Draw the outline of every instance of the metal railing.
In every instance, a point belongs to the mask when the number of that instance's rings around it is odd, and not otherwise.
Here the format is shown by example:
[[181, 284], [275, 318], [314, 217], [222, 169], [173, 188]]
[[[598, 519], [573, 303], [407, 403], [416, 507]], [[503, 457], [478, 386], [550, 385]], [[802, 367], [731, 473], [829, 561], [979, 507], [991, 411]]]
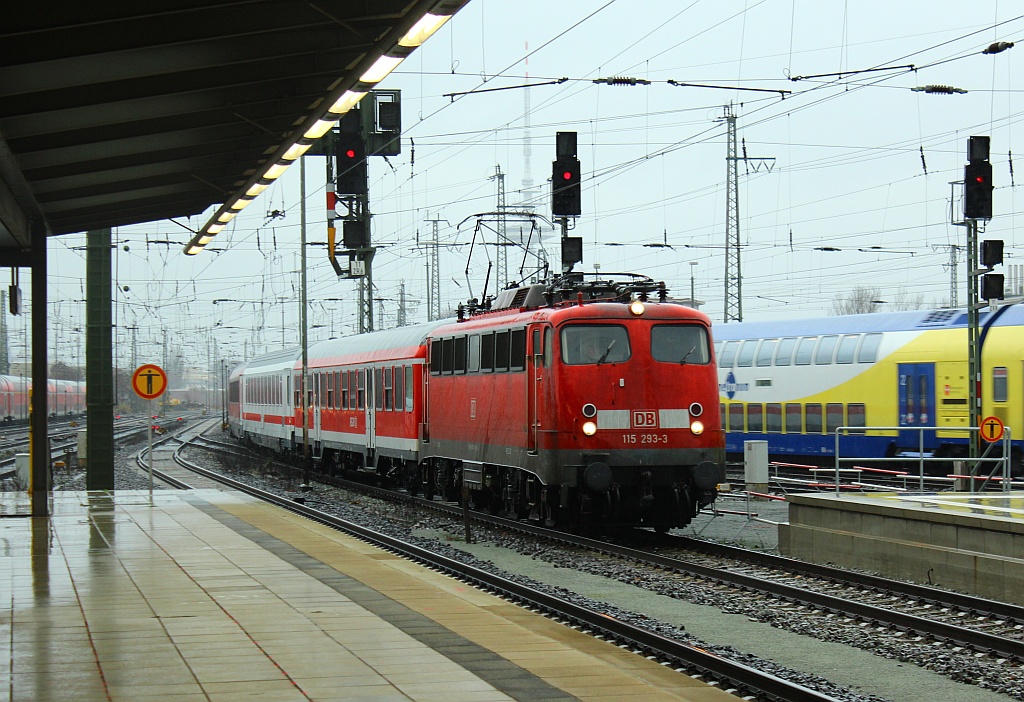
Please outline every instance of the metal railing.
[[[924, 432], [947, 431], [966, 432], [972, 434], [980, 432], [980, 427], [958, 427], [954, 429], [943, 427], [861, 426], [856, 427], [842, 426], [835, 429], [835, 483], [836, 495], [840, 494], [840, 478], [843, 463], [918, 463], [919, 489], [924, 492], [925, 464], [941, 463], [949, 465], [954, 469], [964, 468], [953, 475], [968, 480], [970, 492], [983, 491], [990, 481], [999, 481], [1002, 491], [1009, 492], [1011, 488], [1011, 431], [1009, 427], [1004, 428], [1003, 436], [996, 442], [985, 441], [985, 450], [980, 457], [936, 457], [925, 454]], [[848, 457], [841, 456], [840, 441], [843, 436], [862, 436], [871, 431], [918, 432], [918, 456], [898, 456], [880, 458]], [[995, 446], [1002, 444], [1002, 455], [993, 455]], [[992, 467], [986, 475], [982, 470], [986, 467]]]

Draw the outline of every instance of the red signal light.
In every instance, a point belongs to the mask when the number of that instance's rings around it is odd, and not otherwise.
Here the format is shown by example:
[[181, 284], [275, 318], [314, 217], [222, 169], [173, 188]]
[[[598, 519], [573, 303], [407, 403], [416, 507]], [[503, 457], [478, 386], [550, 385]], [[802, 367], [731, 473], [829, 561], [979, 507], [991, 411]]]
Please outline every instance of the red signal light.
[[562, 174], [562, 178], [567, 181], [572, 179], [573, 175], [573, 173], [569, 171], [564, 171]]
[[350, 159], [354, 159], [356, 156], [356, 152], [353, 148], [348, 148], [344, 153], [346, 157]]
[[980, 175], [979, 175], [975, 177], [975, 182], [979, 184], [984, 184], [985, 180], [984, 176]]

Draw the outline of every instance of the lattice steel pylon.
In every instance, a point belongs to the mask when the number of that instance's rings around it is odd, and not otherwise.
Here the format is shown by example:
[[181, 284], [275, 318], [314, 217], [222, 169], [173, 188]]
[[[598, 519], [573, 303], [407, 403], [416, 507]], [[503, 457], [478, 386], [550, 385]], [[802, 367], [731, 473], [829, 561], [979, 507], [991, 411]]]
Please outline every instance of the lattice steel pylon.
[[432, 236], [430, 241], [427, 245], [427, 276], [428, 280], [427, 301], [427, 315], [428, 321], [441, 320], [440, 285], [439, 256], [439, 225], [443, 220], [435, 218], [427, 221], [432, 224]]
[[496, 172], [493, 177], [497, 182], [497, 211], [498, 215], [497, 224], [496, 281], [496, 290], [502, 290], [508, 282], [507, 225], [505, 189], [505, 174], [501, 171], [501, 167], [497, 164]]
[[740, 249], [738, 171], [736, 117], [730, 104], [724, 107], [724, 117], [727, 127], [726, 221], [725, 268], [724, 322], [735, 321], [739, 322], [743, 320], [741, 286], [742, 282]]
[[743, 321], [742, 300], [742, 281], [740, 243], [740, 219], [738, 173], [738, 162], [743, 161], [749, 170], [751, 162], [756, 173], [762, 166], [770, 173], [775, 161], [774, 157], [748, 157], [744, 143], [742, 156], [738, 155], [736, 117], [731, 104], [725, 106], [722, 119], [726, 121], [727, 127], [726, 228], [724, 322], [738, 321]]

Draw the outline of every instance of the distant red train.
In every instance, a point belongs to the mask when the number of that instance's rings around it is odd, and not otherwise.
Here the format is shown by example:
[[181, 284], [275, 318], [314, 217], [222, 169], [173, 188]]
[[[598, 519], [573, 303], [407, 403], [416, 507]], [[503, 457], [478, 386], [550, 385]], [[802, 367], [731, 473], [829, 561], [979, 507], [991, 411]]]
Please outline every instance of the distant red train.
[[[637, 275], [621, 280], [589, 280], [572, 274], [556, 282], [505, 290], [486, 308], [461, 309], [459, 318], [326, 341], [309, 347], [308, 440], [319, 470], [329, 473], [349, 471], [372, 472], [388, 484], [450, 500], [459, 500], [466, 488], [472, 507], [569, 528], [603, 525], [644, 525], [660, 530], [687, 525], [702, 507], [711, 503], [724, 476], [725, 453], [709, 319], [703, 313], [666, 300], [665, 285]], [[244, 441], [294, 455], [303, 453], [300, 351], [291, 350], [258, 357], [234, 370], [229, 382], [229, 424], [231, 433]]]
[[[86, 400], [85, 383], [81, 382], [51, 379], [47, 381], [48, 387], [47, 407], [51, 416], [67, 416], [80, 414], [86, 412]], [[31, 380], [24, 377], [5, 375], [0, 375], [0, 421], [28, 420], [29, 414], [29, 391], [31, 387]]]

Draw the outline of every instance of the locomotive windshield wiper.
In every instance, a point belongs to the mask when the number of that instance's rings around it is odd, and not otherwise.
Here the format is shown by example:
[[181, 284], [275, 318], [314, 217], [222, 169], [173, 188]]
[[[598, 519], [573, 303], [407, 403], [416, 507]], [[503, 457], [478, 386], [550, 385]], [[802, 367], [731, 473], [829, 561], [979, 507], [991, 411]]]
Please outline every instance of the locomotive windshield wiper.
[[696, 343], [680, 360], [680, 365], [685, 365], [687, 358], [695, 351], [697, 346], [696, 347]]
[[616, 340], [613, 339], [609, 344], [607, 348], [603, 354], [596, 360], [596, 365], [599, 365], [605, 362], [611, 350], [616, 344]]

